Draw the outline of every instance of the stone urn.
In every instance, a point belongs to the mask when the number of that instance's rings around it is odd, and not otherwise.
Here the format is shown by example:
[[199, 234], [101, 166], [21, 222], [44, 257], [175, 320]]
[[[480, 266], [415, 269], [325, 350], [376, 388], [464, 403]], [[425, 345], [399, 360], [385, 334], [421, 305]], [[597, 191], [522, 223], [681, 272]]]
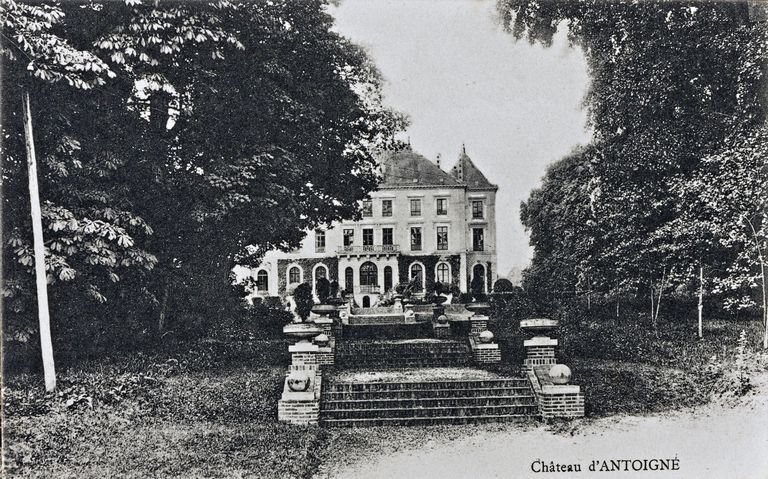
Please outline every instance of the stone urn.
[[547, 336], [553, 333], [559, 327], [559, 321], [546, 318], [533, 318], [520, 321], [520, 328], [525, 331], [529, 332], [536, 336], [541, 335]]
[[299, 339], [299, 342], [307, 343], [309, 338], [319, 335], [322, 331], [319, 327], [311, 323], [292, 323], [284, 326], [283, 331], [287, 336]]
[[490, 309], [490, 304], [486, 302], [482, 301], [483, 302], [475, 302], [464, 305], [466, 309], [471, 312], [475, 315], [486, 315]]
[[333, 305], [329, 304], [317, 304], [312, 307], [311, 311], [316, 314], [322, 316], [329, 316], [337, 311], [337, 307]]
[[569, 367], [563, 364], [554, 364], [550, 369], [548, 373], [551, 380], [553, 384], [558, 385], [565, 385], [570, 382], [572, 373]]
[[308, 390], [311, 382], [311, 379], [309, 374], [303, 371], [292, 371], [287, 377], [287, 384], [290, 391], [297, 392], [304, 392]]
[[494, 337], [493, 333], [488, 330], [486, 330], [479, 333], [478, 338], [479, 341], [484, 344], [488, 344], [492, 342]]
[[441, 314], [436, 318], [437, 323], [443, 325], [448, 323], [448, 321], [449, 321], [447, 316], [443, 314]]
[[327, 346], [330, 340], [330, 339], [326, 334], [322, 333], [314, 337], [313, 341], [317, 346], [323, 347]]

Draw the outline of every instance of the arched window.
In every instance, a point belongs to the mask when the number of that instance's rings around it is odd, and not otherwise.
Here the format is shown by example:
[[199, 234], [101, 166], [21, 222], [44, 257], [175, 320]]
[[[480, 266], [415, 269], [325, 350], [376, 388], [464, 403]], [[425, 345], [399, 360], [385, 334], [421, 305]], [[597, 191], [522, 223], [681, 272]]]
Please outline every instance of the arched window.
[[373, 286], [377, 285], [377, 268], [375, 264], [371, 262], [366, 262], [361, 265], [360, 270], [360, 286]]
[[348, 266], [345, 270], [345, 290], [348, 292], [352, 292], [354, 288], [353, 272], [353, 268]]
[[289, 284], [301, 283], [301, 269], [297, 266], [293, 266], [289, 268], [288, 276], [288, 280]]
[[265, 270], [261, 270], [257, 272], [256, 281], [257, 292], [264, 292], [268, 291], [268, 274]]
[[327, 273], [327, 269], [323, 264], [316, 266], [314, 278], [315, 280], [316, 281], [323, 278], [327, 278], [328, 274]]
[[320, 263], [315, 266], [314, 270], [313, 281], [313, 289], [315, 289], [318, 281], [323, 278], [327, 279], [328, 275], [327, 267], [324, 264]]
[[483, 282], [483, 287], [484, 291], [487, 290], [486, 271], [484, 265], [480, 264], [476, 264], [473, 268], [473, 280], [478, 277], [482, 278]]
[[385, 266], [384, 271], [384, 290], [385, 292], [391, 290], [393, 285], [392, 267], [390, 266]]
[[419, 263], [415, 263], [410, 266], [409, 279], [413, 282], [415, 279], [416, 284], [414, 290], [418, 292], [423, 290], [424, 286], [424, 270], [423, 266]]
[[450, 272], [450, 268], [448, 264], [443, 262], [437, 264], [436, 269], [436, 280], [442, 283], [449, 284], [451, 280]]
[[371, 304], [370, 297], [366, 295], [367, 296], [363, 296], [362, 301], [362, 306], [363, 308], [367, 308], [370, 307]]

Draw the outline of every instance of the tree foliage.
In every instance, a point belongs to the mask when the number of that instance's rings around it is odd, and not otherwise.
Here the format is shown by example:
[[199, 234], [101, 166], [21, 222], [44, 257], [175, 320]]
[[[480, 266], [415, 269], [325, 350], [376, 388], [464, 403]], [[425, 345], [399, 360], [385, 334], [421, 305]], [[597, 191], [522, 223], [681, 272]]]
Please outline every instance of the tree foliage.
[[[558, 28], [565, 28], [571, 41], [583, 49], [592, 81], [584, 99], [593, 136], [591, 143], [552, 166], [539, 187], [523, 205], [521, 218], [531, 234], [535, 259], [526, 273], [526, 284], [550, 293], [622, 295], [635, 294], [659, 299], [665, 291], [691, 284], [697, 266], [703, 264], [717, 278], [708, 284], [746, 286], [759, 270], [756, 252], [745, 240], [743, 218], [756, 218], [758, 237], [765, 205], [756, 185], [765, 174], [754, 156], [764, 149], [765, 137], [754, 133], [765, 122], [765, 66], [768, 59], [768, 28], [761, 5], [744, 2], [628, 2], [500, 0], [498, 6], [505, 27], [516, 37], [549, 44]], [[726, 287], [709, 287], [710, 292], [726, 293]], [[728, 304], [748, 305], [732, 296]], [[734, 187], [739, 191], [735, 198], [730, 197]]]
[[[33, 311], [29, 212], [21, 110], [21, 91], [30, 91], [40, 170], [41, 194], [54, 315], [79, 314], [130, 319], [146, 325], [160, 317], [159, 327], [181, 327], [189, 315], [214, 317], [225, 308], [230, 271], [235, 262], [254, 263], [269, 248], [295, 248], [309, 228], [356, 215], [356, 205], [378, 182], [372, 151], [387, 144], [405, 119], [381, 106], [381, 78], [364, 51], [332, 30], [333, 22], [322, 1], [229, 2], [225, 0], [188, 3], [134, 0], [81, 3], [25, 2], [10, 0], [2, 2], [3, 150], [4, 270], [6, 303], [22, 325]], [[95, 301], [83, 304], [83, 293]]]

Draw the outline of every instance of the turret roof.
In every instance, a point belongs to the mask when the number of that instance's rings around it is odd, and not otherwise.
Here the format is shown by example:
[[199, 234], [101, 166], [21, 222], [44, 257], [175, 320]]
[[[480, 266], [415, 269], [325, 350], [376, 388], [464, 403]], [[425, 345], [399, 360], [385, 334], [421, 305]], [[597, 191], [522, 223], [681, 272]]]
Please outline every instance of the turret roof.
[[379, 158], [382, 168], [384, 178], [380, 187], [436, 185], [462, 185], [459, 181], [423, 156], [408, 149], [386, 152]]
[[466, 153], [464, 146], [462, 146], [462, 151], [457, 162], [452, 168], [450, 173], [453, 178], [465, 184], [472, 189], [495, 189], [498, 187], [491, 183], [486, 177], [477, 167]]

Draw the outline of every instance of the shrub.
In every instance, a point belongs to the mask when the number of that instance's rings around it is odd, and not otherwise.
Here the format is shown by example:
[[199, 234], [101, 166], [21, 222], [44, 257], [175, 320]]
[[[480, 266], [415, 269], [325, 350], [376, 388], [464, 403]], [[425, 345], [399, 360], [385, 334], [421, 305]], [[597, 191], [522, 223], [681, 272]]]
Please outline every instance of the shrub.
[[296, 313], [304, 320], [308, 317], [314, 304], [311, 286], [307, 283], [301, 283], [296, 287], [293, 295], [296, 306]]
[[485, 279], [481, 276], [475, 276], [472, 280], [470, 286], [470, 290], [473, 297], [475, 301], [482, 301], [486, 299], [485, 291]]
[[316, 291], [318, 298], [321, 303], [326, 303], [330, 296], [330, 283], [328, 279], [324, 278], [319, 278], [316, 283]]
[[329, 295], [331, 298], [335, 298], [338, 296], [340, 288], [338, 281], [334, 280], [330, 282], [329, 287]]
[[457, 296], [455, 296], [457, 303], [464, 304], [470, 303], [472, 300], [472, 296], [470, 293], [466, 293], [462, 292]]
[[517, 321], [529, 317], [535, 312], [531, 301], [526, 291], [519, 287], [513, 286], [511, 290], [507, 292], [495, 292], [490, 295], [491, 310], [491, 314], [494, 318], [515, 320]]
[[451, 291], [451, 286], [448, 284], [441, 282], [436, 282], [434, 285], [434, 289], [436, 294], [438, 295], [449, 294]]
[[513, 291], [514, 287], [511, 281], [505, 278], [500, 278], [494, 283], [493, 288], [493, 293], [502, 293], [509, 292]]

